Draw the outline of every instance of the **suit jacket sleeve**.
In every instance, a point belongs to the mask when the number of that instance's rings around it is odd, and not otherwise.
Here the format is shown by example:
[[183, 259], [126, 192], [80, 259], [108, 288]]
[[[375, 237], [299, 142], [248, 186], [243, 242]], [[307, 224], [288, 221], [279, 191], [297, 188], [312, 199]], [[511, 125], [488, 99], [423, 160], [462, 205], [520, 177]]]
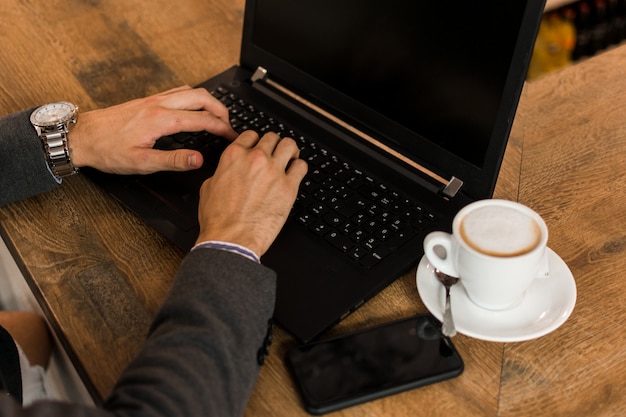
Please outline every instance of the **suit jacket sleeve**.
[[265, 345], [268, 321], [272, 317], [275, 294], [275, 274], [270, 270], [239, 255], [214, 249], [196, 249], [187, 255], [178, 271], [169, 294], [153, 322], [145, 345], [121, 376], [110, 397], [100, 409], [47, 401], [37, 403], [24, 410], [6, 396], [0, 396], [0, 416], [46, 416], [50, 417], [95, 416], [214, 416], [225, 417], [242, 415], [258, 374], [257, 352]]
[[[214, 249], [201, 248], [190, 252], [183, 261], [168, 295], [154, 321], [144, 347], [122, 376], [104, 406], [98, 409], [78, 405], [44, 401], [25, 409], [5, 395], [0, 395], [0, 416], [143, 416], [147, 417], [168, 416], [242, 416], [259, 370], [257, 355], [265, 346], [268, 323], [273, 314], [276, 280], [272, 271], [239, 255]], [[39, 139], [28, 119], [32, 109], [0, 119], [0, 205], [51, 190], [59, 185], [48, 170]]]
[[38, 194], [52, 190], [59, 185], [48, 168], [41, 142], [30, 122], [30, 115], [34, 109], [31, 109], [12, 114], [0, 119], [0, 206]]

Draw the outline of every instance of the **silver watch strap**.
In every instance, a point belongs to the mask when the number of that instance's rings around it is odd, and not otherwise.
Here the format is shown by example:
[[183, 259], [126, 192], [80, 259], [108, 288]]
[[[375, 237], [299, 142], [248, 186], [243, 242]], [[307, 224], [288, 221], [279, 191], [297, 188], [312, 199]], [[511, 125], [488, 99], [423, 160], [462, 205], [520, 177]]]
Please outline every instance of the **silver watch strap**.
[[53, 132], [41, 132], [41, 138], [44, 144], [49, 166], [55, 176], [60, 177], [65, 177], [77, 173], [78, 169], [72, 164], [70, 157], [68, 145], [68, 134], [64, 126], [59, 126]]

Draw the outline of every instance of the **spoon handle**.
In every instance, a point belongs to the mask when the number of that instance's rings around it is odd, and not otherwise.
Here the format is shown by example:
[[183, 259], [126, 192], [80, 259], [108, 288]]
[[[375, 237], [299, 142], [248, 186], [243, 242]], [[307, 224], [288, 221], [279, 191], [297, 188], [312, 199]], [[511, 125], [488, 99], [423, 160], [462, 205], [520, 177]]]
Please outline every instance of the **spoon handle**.
[[451, 311], [450, 298], [450, 290], [448, 286], [446, 289], [446, 297], [445, 308], [443, 318], [442, 331], [443, 335], [450, 337], [456, 335], [456, 331]]

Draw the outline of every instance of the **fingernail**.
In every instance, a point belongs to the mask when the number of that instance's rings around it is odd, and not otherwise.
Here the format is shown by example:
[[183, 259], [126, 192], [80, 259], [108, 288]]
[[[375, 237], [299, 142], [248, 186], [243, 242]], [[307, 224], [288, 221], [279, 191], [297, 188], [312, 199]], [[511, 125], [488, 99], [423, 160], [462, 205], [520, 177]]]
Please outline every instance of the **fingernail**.
[[197, 160], [197, 155], [193, 154], [188, 157], [188, 165], [193, 168], [196, 168], [198, 163]]

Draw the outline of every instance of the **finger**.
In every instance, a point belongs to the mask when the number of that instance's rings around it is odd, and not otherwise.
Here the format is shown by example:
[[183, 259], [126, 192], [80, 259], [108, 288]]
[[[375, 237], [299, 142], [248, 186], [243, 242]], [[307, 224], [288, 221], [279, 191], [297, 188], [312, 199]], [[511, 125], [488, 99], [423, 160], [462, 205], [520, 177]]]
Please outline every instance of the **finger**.
[[287, 177], [299, 184], [302, 180], [308, 171], [308, 164], [304, 160], [300, 159], [293, 159], [288, 165], [286, 171]]
[[188, 85], [184, 85], [182, 86], [176, 87], [159, 93], [155, 95], [160, 96], [167, 95], [175, 93], [179, 91], [189, 90], [193, 88], [192, 87]]
[[228, 109], [216, 98], [203, 88], [182, 88], [173, 93], [164, 95], [162, 96], [163, 100], [161, 104], [166, 107], [174, 109], [191, 110], [205, 110], [212, 113], [224, 121], [228, 121]]
[[252, 148], [258, 144], [259, 140], [259, 136], [255, 131], [249, 130], [242, 133], [233, 142], [246, 148]]
[[300, 152], [300, 150], [294, 140], [290, 138], [284, 138], [278, 142], [275, 149], [273, 153], [274, 158], [280, 163], [286, 165], [290, 161], [294, 159], [298, 159]]
[[169, 135], [180, 132], [187, 132], [206, 131], [229, 139], [233, 139], [238, 135], [227, 121], [226, 122], [209, 112], [203, 111], [170, 110], [166, 109], [162, 117], [158, 118], [157, 127], [161, 136]]
[[186, 171], [196, 169], [202, 166], [203, 162], [203, 158], [201, 153], [197, 151], [184, 149], [170, 151], [162, 150], [148, 150], [146, 154], [145, 163], [142, 170], [145, 173], [150, 173], [160, 171]]
[[256, 146], [258, 148], [263, 150], [268, 155], [273, 155], [281, 139], [279, 135], [273, 132], [268, 132], [263, 135]]

